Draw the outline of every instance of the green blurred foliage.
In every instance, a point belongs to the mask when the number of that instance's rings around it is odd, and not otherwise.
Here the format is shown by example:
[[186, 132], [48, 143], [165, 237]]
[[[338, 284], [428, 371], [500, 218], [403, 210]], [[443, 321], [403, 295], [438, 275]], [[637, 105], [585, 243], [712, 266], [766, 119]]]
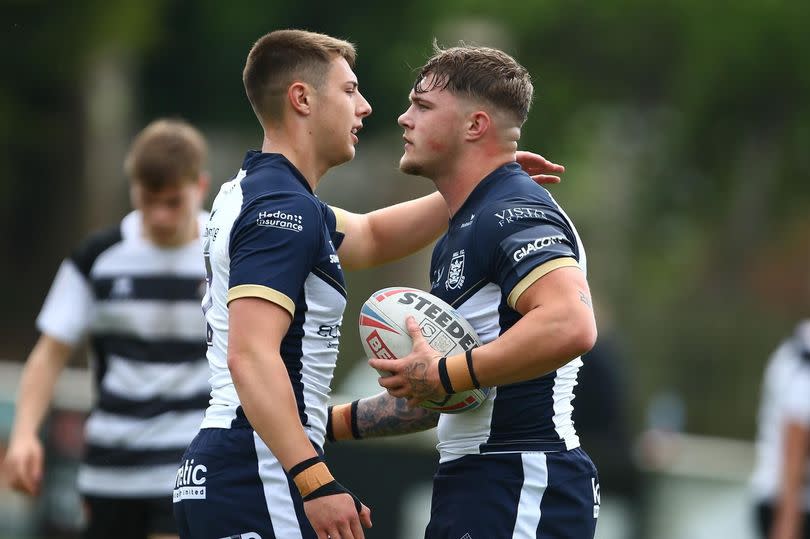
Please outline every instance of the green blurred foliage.
[[27, 271], [36, 285], [12, 294], [12, 301], [24, 307], [5, 327], [28, 329], [66, 241], [82, 234], [69, 219], [56, 228], [31, 215], [52, 215], [82, 169], [81, 94], [86, 70], [98, 50], [114, 46], [135, 60], [139, 125], [158, 115], [180, 115], [202, 125], [260, 135], [240, 84], [244, 58], [254, 40], [274, 28], [299, 27], [343, 37], [359, 44], [358, 77], [376, 112], [366, 122], [365, 136], [395, 132], [395, 119], [405, 105], [414, 70], [430, 54], [433, 37], [446, 46], [458, 40], [501, 47], [514, 54], [535, 76], [536, 100], [522, 143], [568, 166], [565, 182], [552, 190], [578, 224], [589, 249], [592, 286], [607, 328], [621, 335], [633, 366], [635, 417], [641, 425], [645, 403], [657, 392], [669, 388], [685, 397], [689, 431], [750, 437], [759, 379], [766, 356], [797, 318], [808, 315], [810, 298], [810, 64], [810, 3], [799, 1], [616, 0], [608, 2], [526, 0], [512, 3], [472, 0], [337, 3], [188, 0], [142, 0], [54, 2], [18, 0], [2, 5], [0, 116], [0, 204], [5, 230], [24, 226], [31, 234], [6, 236], [3, 248], [18, 260], [1, 271], [7, 282]]

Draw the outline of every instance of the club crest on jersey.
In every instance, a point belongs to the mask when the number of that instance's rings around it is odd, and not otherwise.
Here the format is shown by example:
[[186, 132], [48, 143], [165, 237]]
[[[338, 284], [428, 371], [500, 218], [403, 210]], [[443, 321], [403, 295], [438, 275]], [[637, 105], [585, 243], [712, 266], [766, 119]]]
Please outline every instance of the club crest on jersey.
[[457, 289], [464, 285], [463, 284], [465, 279], [464, 272], [465, 251], [463, 249], [457, 252], [454, 252], [451, 260], [449, 266], [447, 278], [445, 285], [446, 289]]

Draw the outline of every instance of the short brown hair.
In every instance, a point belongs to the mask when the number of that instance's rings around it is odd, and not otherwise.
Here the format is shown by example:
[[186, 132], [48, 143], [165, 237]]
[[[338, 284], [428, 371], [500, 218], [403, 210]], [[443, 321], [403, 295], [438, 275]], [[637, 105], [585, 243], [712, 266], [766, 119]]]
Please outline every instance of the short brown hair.
[[135, 137], [124, 163], [124, 169], [131, 181], [142, 185], [149, 190], [158, 190], [185, 182], [195, 182], [203, 170], [207, 155], [207, 144], [202, 134], [187, 122], [177, 119], [159, 119], [150, 123]]
[[520, 125], [527, 119], [533, 96], [533, 87], [529, 72], [512, 57], [504, 52], [493, 48], [464, 45], [443, 49], [434, 41], [434, 54], [421, 69], [413, 86], [414, 93], [424, 93], [436, 88], [448, 90], [455, 94], [484, 101], [513, 115]]
[[283, 96], [290, 84], [298, 79], [320, 88], [326, 77], [331, 62], [337, 55], [345, 58], [351, 68], [355, 66], [356, 50], [352, 43], [323, 34], [300, 30], [289, 29], [271, 32], [260, 38], [253, 46], [249, 52], [243, 72], [243, 81], [248, 98], [259, 120], [280, 118], [283, 104]]

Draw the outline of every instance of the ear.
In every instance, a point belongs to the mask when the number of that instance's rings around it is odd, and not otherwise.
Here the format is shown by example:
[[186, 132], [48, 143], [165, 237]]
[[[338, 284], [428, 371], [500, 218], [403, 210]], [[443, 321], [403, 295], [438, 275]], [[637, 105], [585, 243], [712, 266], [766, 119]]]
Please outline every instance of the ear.
[[139, 210], [141, 209], [141, 202], [140, 191], [141, 187], [134, 181], [131, 181], [129, 190], [130, 202], [133, 208]]
[[210, 186], [210, 174], [205, 171], [200, 173], [198, 177], [197, 184], [199, 195], [201, 200], [206, 197]]
[[311, 89], [306, 83], [298, 81], [293, 83], [288, 87], [287, 94], [288, 100], [293, 110], [302, 115], [309, 115], [311, 111]]
[[489, 114], [482, 110], [478, 110], [471, 113], [468, 117], [465, 134], [465, 139], [469, 141], [475, 141], [481, 139], [489, 130], [492, 124]]

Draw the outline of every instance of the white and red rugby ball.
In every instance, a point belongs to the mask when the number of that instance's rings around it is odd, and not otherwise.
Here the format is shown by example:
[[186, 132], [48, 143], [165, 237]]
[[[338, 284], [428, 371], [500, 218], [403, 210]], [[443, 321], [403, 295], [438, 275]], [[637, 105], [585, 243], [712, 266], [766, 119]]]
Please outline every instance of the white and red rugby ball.
[[[413, 316], [421, 329], [422, 334], [431, 347], [444, 356], [459, 354], [482, 344], [473, 328], [455, 309], [439, 298], [421, 290], [403, 287], [390, 287], [374, 292], [362, 306], [359, 319], [359, 331], [363, 347], [368, 356], [385, 359], [397, 359], [409, 354], [414, 346], [406, 325], [407, 316]], [[440, 401], [425, 400], [419, 405], [424, 408], [444, 413], [459, 413], [474, 409], [484, 402], [489, 392], [489, 387], [459, 392]], [[379, 371], [382, 376], [390, 373]]]

